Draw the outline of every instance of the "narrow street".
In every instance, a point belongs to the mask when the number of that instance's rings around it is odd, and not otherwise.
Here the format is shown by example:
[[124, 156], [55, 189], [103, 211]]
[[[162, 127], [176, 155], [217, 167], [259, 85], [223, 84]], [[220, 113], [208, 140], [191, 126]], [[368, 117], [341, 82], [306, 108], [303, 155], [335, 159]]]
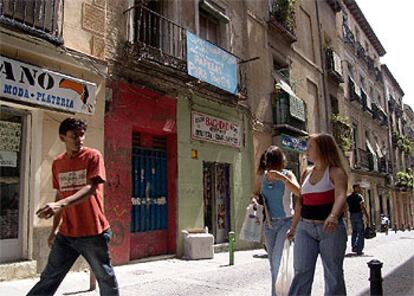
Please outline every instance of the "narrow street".
[[[197, 295], [224, 295], [229, 296], [270, 295], [270, 274], [268, 268], [268, 262], [264, 250], [236, 251], [234, 266], [228, 266], [228, 253], [219, 253], [211, 260], [187, 261], [176, 259], [169, 259], [143, 263], [138, 263], [115, 267], [120, 284], [122, 295], [143, 295], [147, 296], [164, 295], [180, 295], [184, 296]], [[358, 257], [348, 253], [349, 247], [345, 260], [345, 273], [348, 295], [369, 295], [369, 269], [366, 263], [373, 259], [377, 259], [383, 262], [382, 274], [384, 279], [383, 283], [384, 295], [414, 295], [413, 279], [414, 275], [414, 232], [390, 232], [388, 236], [382, 233], [378, 233], [376, 238], [366, 241], [365, 255]], [[88, 292], [89, 277], [87, 272], [70, 273], [64, 281], [58, 291], [57, 295], [98, 295], [97, 291]], [[4, 296], [24, 295], [38, 279], [24, 280], [0, 283], [0, 290]], [[321, 264], [318, 260], [312, 295], [323, 295], [323, 274]]]

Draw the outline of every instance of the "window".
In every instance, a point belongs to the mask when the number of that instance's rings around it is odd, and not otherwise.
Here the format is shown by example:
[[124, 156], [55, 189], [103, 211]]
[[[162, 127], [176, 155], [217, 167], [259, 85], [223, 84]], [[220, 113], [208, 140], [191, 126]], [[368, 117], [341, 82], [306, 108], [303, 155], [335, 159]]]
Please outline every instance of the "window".
[[315, 62], [315, 54], [314, 43], [313, 32], [312, 27], [313, 29], [311, 17], [302, 7], [300, 7], [299, 14], [299, 18], [301, 21], [297, 24], [299, 25], [297, 26], [302, 25], [302, 29], [297, 31], [298, 35], [302, 36], [298, 36], [298, 40], [299, 46], [303, 51], [306, 57], [310, 59], [311, 61]]
[[220, 7], [214, 3], [210, 1], [204, 0], [200, 0], [199, 5], [200, 8], [199, 13], [199, 36], [204, 39], [209, 41], [214, 44], [224, 47], [223, 41], [223, 37], [226, 37], [225, 30], [225, 26], [231, 19], [225, 14], [225, 10]]
[[218, 20], [211, 15], [201, 10], [200, 13], [199, 17], [200, 29], [200, 37], [211, 42], [212, 43], [218, 45], [220, 45], [220, 24]]
[[338, 99], [335, 97], [331, 95], [330, 97], [331, 107], [332, 113], [337, 114], [339, 114], [339, 110]]

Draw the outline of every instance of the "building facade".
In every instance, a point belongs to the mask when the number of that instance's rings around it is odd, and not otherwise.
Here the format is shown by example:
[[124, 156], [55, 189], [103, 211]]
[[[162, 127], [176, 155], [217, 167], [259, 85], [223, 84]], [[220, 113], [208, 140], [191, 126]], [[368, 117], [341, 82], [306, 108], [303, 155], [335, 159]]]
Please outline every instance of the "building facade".
[[2, 3], [0, 13], [1, 66], [0, 103], [1, 154], [0, 181], [1, 203], [0, 272], [2, 280], [25, 276], [32, 276], [44, 268], [49, 251], [46, 243], [51, 227], [51, 220], [41, 220], [34, 214], [40, 206], [55, 200], [55, 193], [52, 188], [51, 165], [54, 157], [63, 152], [65, 148], [58, 136], [58, 128], [61, 121], [68, 116], [76, 116], [87, 120], [89, 124], [86, 145], [103, 151], [104, 102], [106, 65], [103, 60], [102, 49], [96, 42], [103, 34], [103, 27], [85, 21], [93, 13], [91, 6], [99, 8], [102, 1], [82, 2], [80, 8], [76, 3], [69, 1], [47, 1], [42, 3], [33, 1], [8, 1]]

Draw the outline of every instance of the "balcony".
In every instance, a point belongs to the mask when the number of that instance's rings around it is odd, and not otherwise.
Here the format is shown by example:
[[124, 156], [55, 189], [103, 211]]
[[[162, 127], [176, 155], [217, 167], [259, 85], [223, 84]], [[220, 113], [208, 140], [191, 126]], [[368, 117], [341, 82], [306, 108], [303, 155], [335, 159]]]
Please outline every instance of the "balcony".
[[305, 102], [299, 98], [294, 95], [291, 90], [286, 90], [280, 87], [281, 84], [278, 83], [277, 91], [273, 94], [272, 103], [273, 119], [273, 123], [277, 128], [286, 129], [291, 130], [289, 131], [300, 135], [306, 135], [306, 109]]
[[329, 74], [331, 78], [333, 78], [337, 83], [341, 83], [344, 82], [343, 77], [342, 67], [341, 60], [338, 54], [330, 48], [326, 48], [326, 66]]
[[370, 169], [370, 165], [368, 157], [368, 152], [362, 149], [358, 148], [355, 151], [354, 149], [354, 154], [356, 154], [356, 162], [354, 165], [355, 168], [365, 169], [368, 170]]
[[36, 1], [6, 0], [0, 0], [0, 24], [4, 25], [8, 27], [14, 28], [34, 36], [42, 38], [57, 45], [63, 44], [63, 22], [64, 0]]
[[293, 2], [290, 0], [271, 0], [271, 9], [270, 14], [269, 23], [273, 25], [273, 27], [279, 31], [283, 37], [291, 43], [295, 42], [297, 40], [295, 30], [295, 8]]
[[360, 90], [353, 80], [352, 80], [350, 76], [348, 78], [348, 88], [349, 98], [351, 102], [354, 101], [360, 103], [362, 102], [361, 99]]
[[141, 59], [143, 58], [161, 63], [186, 72], [186, 30], [181, 26], [143, 5], [136, 5], [128, 9], [124, 12], [127, 22], [127, 36], [128, 42], [126, 46], [129, 51], [136, 51]]
[[339, 0], [327, 0], [328, 4], [332, 9], [335, 13], [337, 13], [341, 11], [342, 9], [342, 7]]
[[349, 45], [353, 48], [355, 48], [356, 44], [355, 36], [354, 35], [350, 28], [349, 28], [347, 24], [343, 24], [343, 38], [345, 43]]
[[365, 61], [366, 59], [365, 49], [364, 49], [362, 45], [359, 41], [356, 43], [356, 47], [357, 57]]

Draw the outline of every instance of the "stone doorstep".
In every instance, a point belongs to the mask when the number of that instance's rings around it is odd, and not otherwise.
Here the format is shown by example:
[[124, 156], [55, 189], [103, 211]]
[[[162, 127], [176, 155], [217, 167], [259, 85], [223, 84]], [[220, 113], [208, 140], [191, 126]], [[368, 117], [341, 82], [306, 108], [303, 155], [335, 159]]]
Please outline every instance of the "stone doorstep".
[[33, 277], [37, 275], [37, 262], [36, 260], [32, 260], [30, 261], [26, 261], [0, 264], [0, 282], [3, 281], [7, 281], [26, 278], [31, 277]]
[[214, 244], [213, 246], [214, 248], [214, 253], [227, 252], [229, 251], [229, 243], [222, 243], [218, 244]]

